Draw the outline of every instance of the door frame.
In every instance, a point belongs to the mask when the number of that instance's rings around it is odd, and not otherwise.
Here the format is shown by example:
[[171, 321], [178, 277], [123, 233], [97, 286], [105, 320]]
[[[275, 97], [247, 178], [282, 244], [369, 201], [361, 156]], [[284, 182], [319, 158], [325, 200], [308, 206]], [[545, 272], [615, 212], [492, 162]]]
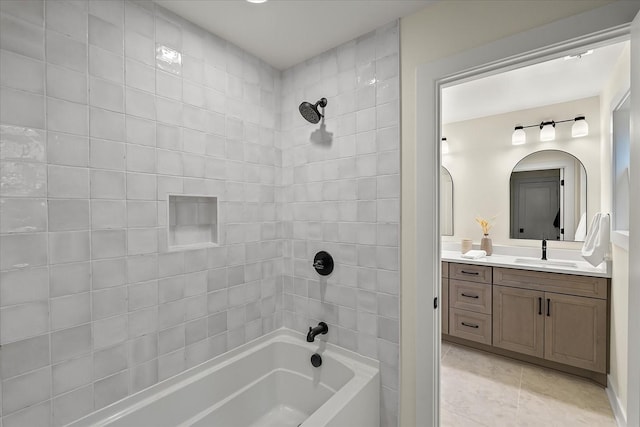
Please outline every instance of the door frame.
[[[630, 39], [631, 23], [640, 8], [640, 3], [617, 1], [604, 6], [519, 33], [449, 57], [421, 65], [416, 70], [416, 111], [419, 115], [416, 126], [416, 164], [421, 166], [416, 168], [416, 230], [415, 259], [420, 261], [413, 266], [417, 280], [416, 287], [416, 319], [402, 319], [415, 322], [416, 376], [415, 399], [416, 400], [416, 426], [439, 426], [440, 360], [440, 313], [433, 301], [440, 298], [441, 276], [441, 244], [439, 220], [439, 174], [441, 163], [441, 89], [446, 86], [544, 61], [561, 56], [578, 53], [588, 46], [597, 46]], [[630, 349], [640, 343], [640, 337], [637, 343], [628, 342]], [[640, 388], [640, 378], [629, 378], [629, 382], [637, 381]], [[635, 402], [630, 395], [630, 406]], [[640, 307], [640, 297], [637, 302]]]

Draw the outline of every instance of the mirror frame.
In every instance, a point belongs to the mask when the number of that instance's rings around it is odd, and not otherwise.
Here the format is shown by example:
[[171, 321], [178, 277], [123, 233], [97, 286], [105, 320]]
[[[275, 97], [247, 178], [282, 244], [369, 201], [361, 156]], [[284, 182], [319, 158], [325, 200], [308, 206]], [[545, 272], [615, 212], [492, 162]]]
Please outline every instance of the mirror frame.
[[[551, 152], [556, 152], [571, 157], [577, 161], [581, 166], [585, 176], [584, 183], [584, 188], [580, 190], [580, 195], [584, 200], [584, 218], [585, 236], [588, 225], [587, 211], [588, 187], [588, 174], [583, 162], [575, 155], [564, 150], [553, 148], [548, 149], [543, 149], [531, 152], [520, 159], [513, 167], [509, 176], [509, 239], [518, 240], [538, 240], [540, 239], [522, 238], [513, 235], [513, 225], [512, 223], [513, 217], [512, 213], [514, 200], [513, 199], [512, 180], [513, 174], [515, 170], [522, 161], [530, 157], [540, 153]], [[546, 239], [549, 240], [571, 242], [583, 242], [584, 240], [567, 239], [561, 238], [559, 239]], [[580, 225], [580, 219], [578, 219], [578, 222], [575, 226], [576, 229]], [[530, 169], [533, 170], [546, 170], [544, 169]]]
[[[440, 236], [455, 236], [455, 227], [454, 204], [454, 184], [452, 176], [449, 170], [445, 166], [441, 165], [440, 173], [446, 172], [450, 180], [451, 184], [451, 219], [450, 217], [451, 225], [451, 230], [450, 234], [443, 234], [443, 220], [444, 219], [440, 218]], [[441, 189], [440, 202], [442, 206], [442, 179], [440, 182]]]

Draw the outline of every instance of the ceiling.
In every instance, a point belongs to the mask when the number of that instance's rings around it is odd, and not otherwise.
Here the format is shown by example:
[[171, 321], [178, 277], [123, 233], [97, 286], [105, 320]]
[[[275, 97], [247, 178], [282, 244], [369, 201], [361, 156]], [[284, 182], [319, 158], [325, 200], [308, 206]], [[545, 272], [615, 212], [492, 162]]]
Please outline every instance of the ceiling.
[[461, 121], [570, 101], [599, 95], [601, 92], [624, 48], [629, 42], [623, 42], [595, 48], [592, 54], [572, 59], [560, 58], [471, 81], [443, 89], [442, 104], [442, 122], [447, 123]]
[[415, 12], [434, 2], [433, 0], [273, 0], [260, 4], [253, 4], [243, 0], [154, 0], [160, 5], [215, 34], [233, 43], [248, 52], [260, 58], [277, 69], [283, 70], [299, 63], [375, 29], [398, 18]]

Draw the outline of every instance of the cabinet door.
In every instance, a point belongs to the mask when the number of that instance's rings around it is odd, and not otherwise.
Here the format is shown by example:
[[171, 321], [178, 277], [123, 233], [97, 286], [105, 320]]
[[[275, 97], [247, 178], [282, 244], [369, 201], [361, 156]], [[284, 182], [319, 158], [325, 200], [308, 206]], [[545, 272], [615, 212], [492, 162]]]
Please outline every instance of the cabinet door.
[[544, 310], [544, 292], [493, 285], [493, 345], [500, 348], [542, 358], [544, 354], [544, 327], [545, 321]]
[[441, 308], [441, 325], [442, 333], [449, 334], [449, 279], [445, 278], [442, 278], [441, 300], [440, 304]]
[[607, 325], [607, 308], [605, 300], [550, 293], [545, 293], [545, 359], [562, 363], [602, 373], [606, 373]]

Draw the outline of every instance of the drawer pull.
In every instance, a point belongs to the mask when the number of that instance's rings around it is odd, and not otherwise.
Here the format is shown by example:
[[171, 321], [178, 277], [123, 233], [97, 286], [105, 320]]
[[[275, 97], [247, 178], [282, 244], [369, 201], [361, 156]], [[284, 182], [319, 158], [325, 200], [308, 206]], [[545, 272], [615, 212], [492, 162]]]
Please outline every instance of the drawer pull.
[[461, 322], [462, 325], [468, 327], [475, 328], [475, 329], [479, 328], [479, 325], [475, 324], [468, 323], [464, 322]]
[[477, 299], [480, 297], [477, 295], [470, 295], [463, 293], [461, 293], [461, 296], [463, 297]]
[[538, 315], [542, 315], [542, 299], [540, 296], [538, 299], [538, 304], [539, 302], [538, 307], [539, 305], [538, 310]]
[[550, 316], [550, 300], [551, 299], [547, 298], [547, 312], [546, 314], [549, 318]]
[[461, 273], [469, 275], [475, 275], [475, 276], [479, 275], [479, 272], [473, 272], [462, 270], [461, 269]]

